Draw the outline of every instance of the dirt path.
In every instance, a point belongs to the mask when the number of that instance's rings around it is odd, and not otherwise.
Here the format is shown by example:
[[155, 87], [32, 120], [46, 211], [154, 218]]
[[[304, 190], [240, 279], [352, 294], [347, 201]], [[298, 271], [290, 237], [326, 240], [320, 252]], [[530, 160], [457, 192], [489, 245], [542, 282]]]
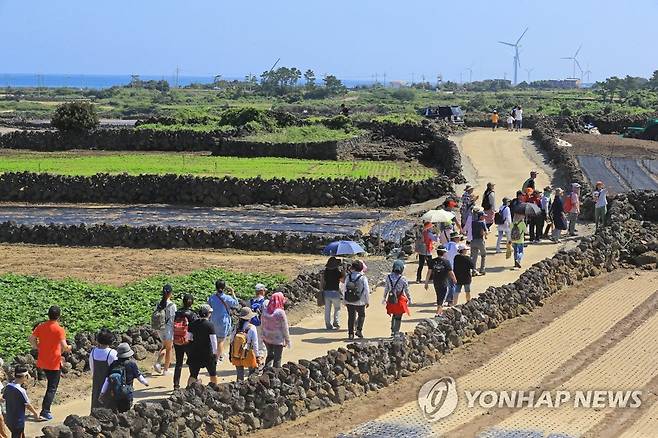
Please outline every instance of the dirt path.
[[[531, 169], [539, 167], [540, 163], [533, 162], [524, 151], [529, 132], [515, 133], [502, 132], [493, 134], [485, 130], [477, 130], [464, 136], [461, 141], [463, 150], [478, 171], [478, 178], [475, 184], [478, 193], [483, 193], [487, 182], [493, 179], [497, 184], [498, 199], [519, 189]], [[330, 349], [345, 345], [347, 333], [344, 328], [338, 331], [328, 331], [324, 329], [324, 319], [320, 312], [303, 319], [291, 329], [293, 349], [284, 351], [284, 360], [296, 361], [300, 359], [310, 359], [323, 355]], [[488, 242], [489, 254], [487, 258], [488, 275], [474, 278], [472, 291], [475, 296], [491, 285], [497, 286], [511, 282], [517, 279], [521, 271], [511, 269], [512, 261], [505, 259], [504, 254], [494, 255], [492, 250], [496, 240], [492, 238]], [[390, 319], [386, 314], [382, 300], [383, 290], [379, 287], [371, 297], [371, 304], [367, 312], [364, 333], [368, 340], [390, 336]], [[420, 320], [434, 315], [435, 296], [433, 290], [425, 291], [421, 284], [410, 287], [414, 303], [411, 307], [412, 316], [403, 320], [402, 331], [410, 331]], [[171, 377], [156, 377], [151, 380], [151, 387], [136, 392], [136, 401], [166, 397], [172, 389]], [[55, 423], [63, 420], [69, 414], [87, 414], [89, 409], [89, 399], [81, 398], [54, 407]], [[551, 255], [562, 246], [543, 244], [530, 246], [527, 250], [523, 266], [528, 266]], [[236, 371], [225, 363], [220, 366], [219, 374], [223, 382], [232, 380]], [[539, 187], [547, 184], [552, 176], [541, 172], [537, 182]], [[28, 434], [36, 434], [43, 424], [29, 423]], [[408, 277], [413, 278], [416, 266], [410, 264], [405, 272]], [[342, 321], [344, 326], [346, 315], [343, 309]], [[187, 378], [187, 370], [183, 370], [183, 379]], [[380, 280], [370, 278], [372, 284]]]

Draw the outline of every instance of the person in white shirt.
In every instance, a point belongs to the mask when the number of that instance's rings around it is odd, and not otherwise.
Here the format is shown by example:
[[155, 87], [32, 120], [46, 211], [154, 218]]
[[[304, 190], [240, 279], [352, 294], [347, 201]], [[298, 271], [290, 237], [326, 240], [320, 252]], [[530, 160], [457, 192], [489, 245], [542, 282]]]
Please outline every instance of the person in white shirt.
[[518, 106], [515, 113], [515, 120], [516, 130], [519, 131], [522, 129], [523, 110], [522, 110], [521, 106]]
[[511, 242], [511, 225], [512, 221], [511, 210], [509, 204], [509, 199], [506, 197], [502, 199], [502, 204], [499, 208], [499, 213], [502, 218], [503, 222], [497, 225], [498, 231], [498, 235], [496, 245], [496, 253], [501, 253], [500, 245], [502, 241], [503, 235], [505, 235], [508, 243]]
[[595, 225], [598, 230], [599, 226], [604, 227], [605, 225], [605, 220], [607, 212], [607, 203], [608, 205], [607, 197], [608, 191], [602, 181], [597, 181], [595, 186], [596, 188], [593, 194], [593, 198], [595, 202]]
[[352, 296], [353, 294], [346, 290], [344, 297], [345, 302], [348, 313], [348, 339], [353, 340], [355, 335], [359, 338], [363, 338], [363, 329], [365, 318], [365, 310], [369, 305], [369, 299], [370, 291], [368, 279], [363, 273], [364, 268], [362, 263], [359, 259], [352, 262], [349, 274], [347, 275], [345, 283], [346, 287], [353, 284], [356, 289], [356, 296]]

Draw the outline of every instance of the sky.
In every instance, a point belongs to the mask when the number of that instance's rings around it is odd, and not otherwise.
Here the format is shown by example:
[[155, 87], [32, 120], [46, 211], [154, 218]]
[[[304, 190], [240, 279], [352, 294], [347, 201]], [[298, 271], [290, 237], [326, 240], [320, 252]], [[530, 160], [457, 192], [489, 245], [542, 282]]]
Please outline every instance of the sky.
[[409, 81], [424, 78], [434, 81], [439, 73], [447, 80], [469, 80], [472, 67], [472, 79], [513, 77], [513, 49], [499, 44], [498, 40], [514, 42], [528, 26], [528, 32], [521, 42], [519, 81], [527, 79], [526, 69], [532, 69], [530, 79], [560, 79], [572, 76], [572, 63], [559, 58], [572, 55], [582, 43], [579, 59], [583, 69], [591, 71], [591, 81], [628, 74], [649, 77], [658, 67], [658, 0], [571, 0], [494, 2], [481, 0], [446, 1], [334, 0], [329, 1], [297, 0], [119, 0], [105, 1], [75, 0], [0, 0], [0, 39], [3, 43], [0, 58], [0, 73], [80, 74], [134, 74], [171, 76], [178, 66], [181, 75], [239, 77], [249, 73], [260, 74], [281, 57], [279, 65], [313, 69], [317, 75], [334, 74], [343, 79], [372, 79], [376, 73], [379, 79]]

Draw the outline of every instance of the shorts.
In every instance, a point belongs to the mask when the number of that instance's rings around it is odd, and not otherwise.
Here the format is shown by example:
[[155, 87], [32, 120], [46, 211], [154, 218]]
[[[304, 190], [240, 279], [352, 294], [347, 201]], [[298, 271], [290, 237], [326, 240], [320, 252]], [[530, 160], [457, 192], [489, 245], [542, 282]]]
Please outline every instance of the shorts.
[[444, 302], [450, 288], [450, 286], [445, 282], [441, 283], [435, 282], [434, 285], [436, 296], [437, 302], [437, 306], [442, 306]]
[[173, 325], [171, 326], [166, 326], [161, 330], [158, 331], [161, 340], [164, 341], [173, 341], [174, 335]]
[[190, 371], [190, 377], [197, 379], [201, 368], [206, 368], [210, 377], [217, 377], [217, 357], [212, 357], [207, 360], [205, 364], [188, 363], [189, 373]]
[[471, 284], [467, 284], [461, 285], [463, 284], [456, 284], [455, 287], [453, 294], [456, 296], [457, 295], [461, 292], [463, 286], [464, 291], [468, 293], [472, 292], [471, 291]]

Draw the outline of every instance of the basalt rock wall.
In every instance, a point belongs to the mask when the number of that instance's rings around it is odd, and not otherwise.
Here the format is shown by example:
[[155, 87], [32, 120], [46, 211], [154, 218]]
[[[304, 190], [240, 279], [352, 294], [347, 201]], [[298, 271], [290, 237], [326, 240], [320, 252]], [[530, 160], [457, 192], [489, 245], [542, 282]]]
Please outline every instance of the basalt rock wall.
[[[177, 391], [165, 401], [138, 403], [131, 411], [117, 415], [105, 409], [96, 410], [88, 417], [69, 416], [62, 427], [44, 428], [44, 436], [49, 438], [63, 436], [132, 436], [137, 433], [145, 437], [168, 436], [201, 436], [212, 435], [237, 436], [295, 419], [314, 411], [335, 405], [389, 385], [396, 380], [437, 362], [445, 353], [465, 341], [499, 325], [502, 321], [530, 313], [548, 297], [585, 278], [599, 275], [605, 271], [612, 271], [634, 255], [635, 248], [624, 247], [620, 242], [639, 241], [657, 243], [658, 227], [655, 223], [633, 219], [642, 213], [621, 197], [611, 203], [611, 225], [599, 231], [596, 236], [583, 238], [574, 249], [561, 251], [554, 256], [533, 265], [513, 283], [499, 287], [491, 287], [468, 303], [447, 310], [447, 319], [427, 319], [418, 324], [414, 331], [399, 339], [350, 344], [312, 360], [301, 360], [297, 363], [289, 362], [280, 369], [270, 369], [245, 381], [206, 387], [196, 384], [187, 389]], [[656, 195], [640, 194], [642, 201], [639, 205], [651, 205]]]
[[397, 207], [440, 197], [453, 191], [451, 179], [444, 176], [418, 181], [392, 179], [388, 181], [371, 178], [360, 179], [302, 178], [293, 180], [279, 179], [266, 180], [259, 178], [244, 179], [228, 177], [218, 178], [183, 175], [121, 175], [99, 174], [91, 176], [69, 176], [23, 172], [19, 173], [5, 173], [0, 175], [0, 201], [39, 202], [115, 203], [124, 204], [161, 204], [229, 207], [254, 204], [293, 205], [299, 207], [321, 207], [355, 205], [374, 207]]

